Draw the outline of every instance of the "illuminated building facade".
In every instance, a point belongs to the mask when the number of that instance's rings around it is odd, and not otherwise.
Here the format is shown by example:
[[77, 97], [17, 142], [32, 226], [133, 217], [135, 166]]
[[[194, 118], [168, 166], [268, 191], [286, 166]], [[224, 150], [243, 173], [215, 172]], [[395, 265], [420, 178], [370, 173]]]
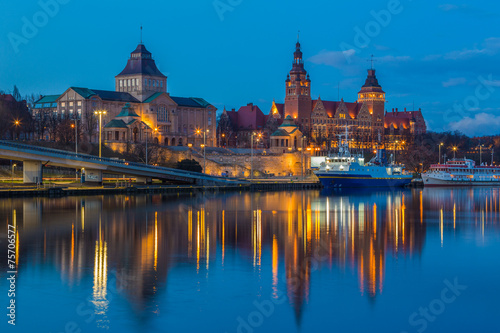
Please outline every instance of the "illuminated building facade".
[[426, 133], [426, 126], [421, 110], [406, 113], [386, 114], [385, 109], [386, 95], [377, 79], [375, 69], [369, 69], [365, 83], [359, 92], [357, 101], [353, 102], [322, 100], [320, 96], [316, 101], [311, 98], [311, 80], [304, 66], [303, 55], [300, 42], [297, 42], [292, 68], [286, 79], [286, 95], [284, 104], [273, 104], [270, 114], [274, 114], [278, 110], [283, 110], [284, 117], [291, 116], [300, 127], [304, 134], [315, 141], [320, 146], [326, 149], [336, 145], [337, 135], [345, 132], [346, 125], [353, 140], [352, 147], [368, 149], [383, 146], [387, 142], [403, 136], [411, 136]]
[[[208, 146], [215, 146], [216, 113], [217, 109], [202, 98], [187, 98], [170, 96], [167, 90], [167, 77], [160, 72], [151, 54], [141, 42], [132, 53], [124, 69], [115, 78], [115, 91], [100, 90], [76, 87], [70, 87], [56, 100], [57, 106], [57, 115], [62, 119], [79, 119], [87, 140], [96, 141], [98, 134], [97, 120], [94, 116], [94, 110], [106, 110], [107, 114], [102, 118], [106, 143], [122, 143], [145, 142], [146, 136], [150, 142], [174, 146], [192, 144], [198, 146], [203, 143], [203, 136], [197, 135], [196, 130], [207, 131], [206, 142]], [[124, 123], [118, 116], [126, 105], [137, 116], [139, 121], [132, 123]], [[132, 131], [132, 135], [126, 135], [128, 131]]]

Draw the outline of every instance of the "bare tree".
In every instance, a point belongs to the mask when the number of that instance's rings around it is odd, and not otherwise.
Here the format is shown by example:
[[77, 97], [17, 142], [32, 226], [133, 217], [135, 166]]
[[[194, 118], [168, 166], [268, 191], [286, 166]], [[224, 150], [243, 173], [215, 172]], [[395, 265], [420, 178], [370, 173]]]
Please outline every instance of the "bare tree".
[[96, 132], [97, 124], [97, 119], [94, 114], [93, 111], [87, 109], [84, 113], [82, 119], [83, 133], [86, 133], [87, 138], [89, 142], [92, 142], [92, 139]]

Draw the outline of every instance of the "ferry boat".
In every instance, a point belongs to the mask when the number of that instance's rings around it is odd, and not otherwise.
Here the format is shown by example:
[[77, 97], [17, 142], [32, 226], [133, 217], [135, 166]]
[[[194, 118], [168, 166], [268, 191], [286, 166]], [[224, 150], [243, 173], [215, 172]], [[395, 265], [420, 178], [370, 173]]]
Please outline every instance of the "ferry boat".
[[386, 153], [384, 149], [377, 150], [377, 154], [370, 162], [365, 164], [364, 159], [361, 155], [355, 155], [351, 154], [348, 146], [348, 134], [339, 136], [339, 149], [338, 154], [330, 155], [321, 164], [319, 170], [313, 171], [325, 188], [379, 187], [403, 187], [410, 184], [413, 177], [403, 173], [403, 167], [396, 165], [387, 163]]
[[422, 174], [424, 186], [489, 186], [500, 185], [500, 168], [498, 167], [485, 165], [477, 166], [473, 160], [467, 159], [460, 160], [456, 159], [445, 162], [445, 164], [436, 164], [431, 166], [428, 172]]

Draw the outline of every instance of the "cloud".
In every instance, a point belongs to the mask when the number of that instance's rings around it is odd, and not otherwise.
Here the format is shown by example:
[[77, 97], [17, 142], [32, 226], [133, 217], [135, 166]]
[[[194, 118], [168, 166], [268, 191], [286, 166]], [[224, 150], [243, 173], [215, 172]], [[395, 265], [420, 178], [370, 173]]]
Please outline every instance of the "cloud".
[[459, 9], [467, 7], [464, 5], [459, 6], [452, 4], [441, 4], [443, 5], [439, 5], [439, 7], [441, 10], [446, 12], [459, 10]]
[[451, 60], [457, 60], [466, 59], [477, 56], [484, 55], [492, 56], [497, 54], [500, 50], [500, 38], [496, 37], [486, 39], [482, 44], [482, 48], [475, 47], [471, 49], [465, 49], [457, 51], [453, 51], [448, 53], [444, 55], [444, 59]]
[[[340, 69], [347, 71], [353, 67], [365, 61], [357, 56], [354, 49], [343, 51], [330, 51], [324, 50], [308, 59], [312, 63], [321, 65], [325, 65]], [[397, 56], [389, 55], [387, 56], [379, 57], [375, 58], [375, 62], [395, 64], [402, 62], [406, 62], [412, 59], [408, 56]]]
[[450, 78], [449, 80], [442, 82], [443, 87], [449, 87], [461, 85], [465, 84], [467, 81], [465, 78], [461, 77], [457, 78]]
[[387, 63], [396, 63], [410, 61], [412, 57], [408, 56], [395, 56], [389, 55], [387, 56], [376, 58], [377, 61]]
[[483, 112], [476, 114], [473, 118], [469, 117], [466, 117], [456, 122], [453, 122], [449, 124], [450, 129], [454, 131], [457, 130], [469, 136], [496, 135], [500, 134], [500, 117], [493, 114]]
[[484, 83], [485, 86], [496, 87], [500, 87], [500, 80], [485, 80]]
[[347, 60], [355, 55], [356, 51], [352, 49], [351, 50], [341, 51], [331, 51], [323, 50], [318, 54], [313, 56], [308, 59], [311, 62], [315, 64], [331, 66], [337, 68], [341, 68], [347, 65]]
[[372, 46], [374, 46], [376, 50], [383, 51], [389, 51], [390, 49], [389, 47], [382, 45], [375, 44]]

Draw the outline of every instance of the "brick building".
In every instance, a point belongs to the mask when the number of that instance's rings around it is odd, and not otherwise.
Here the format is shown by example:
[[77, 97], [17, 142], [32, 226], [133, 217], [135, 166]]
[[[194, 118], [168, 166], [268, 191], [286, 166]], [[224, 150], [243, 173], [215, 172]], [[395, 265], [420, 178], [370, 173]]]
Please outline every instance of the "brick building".
[[390, 146], [397, 140], [410, 139], [414, 136], [426, 132], [426, 125], [421, 110], [415, 111], [396, 112], [389, 113], [385, 112], [386, 95], [378, 81], [375, 69], [369, 69], [365, 82], [358, 93], [357, 100], [353, 102], [324, 100], [320, 97], [314, 101], [311, 96], [311, 79], [304, 66], [303, 55], [300, 42], [297, 42], [293, 58], [292, 68], [287, 76], [285, 83], [285, 103], [273, 103], [269, 112], [266, 116], [257, 106], [250, 104], [237, 110], [224, 111], [219, 122], [218, 134], [221, 144], [233, 147], [249, 147], [249, 135], [254, 131], [262, 134], [264, 146], [270, 147], [271, 139], [270, 135], [276, 131], [286, 117], [291, 117], [299, 127], [302, 134], [308, 138], [309, 143], [315, 144], [325, 150], [337, 145], [337, 134], [343, 134], [347, 125], [353, 140], [352, 147], [357, 148], [370, 149], [378, 147]]

